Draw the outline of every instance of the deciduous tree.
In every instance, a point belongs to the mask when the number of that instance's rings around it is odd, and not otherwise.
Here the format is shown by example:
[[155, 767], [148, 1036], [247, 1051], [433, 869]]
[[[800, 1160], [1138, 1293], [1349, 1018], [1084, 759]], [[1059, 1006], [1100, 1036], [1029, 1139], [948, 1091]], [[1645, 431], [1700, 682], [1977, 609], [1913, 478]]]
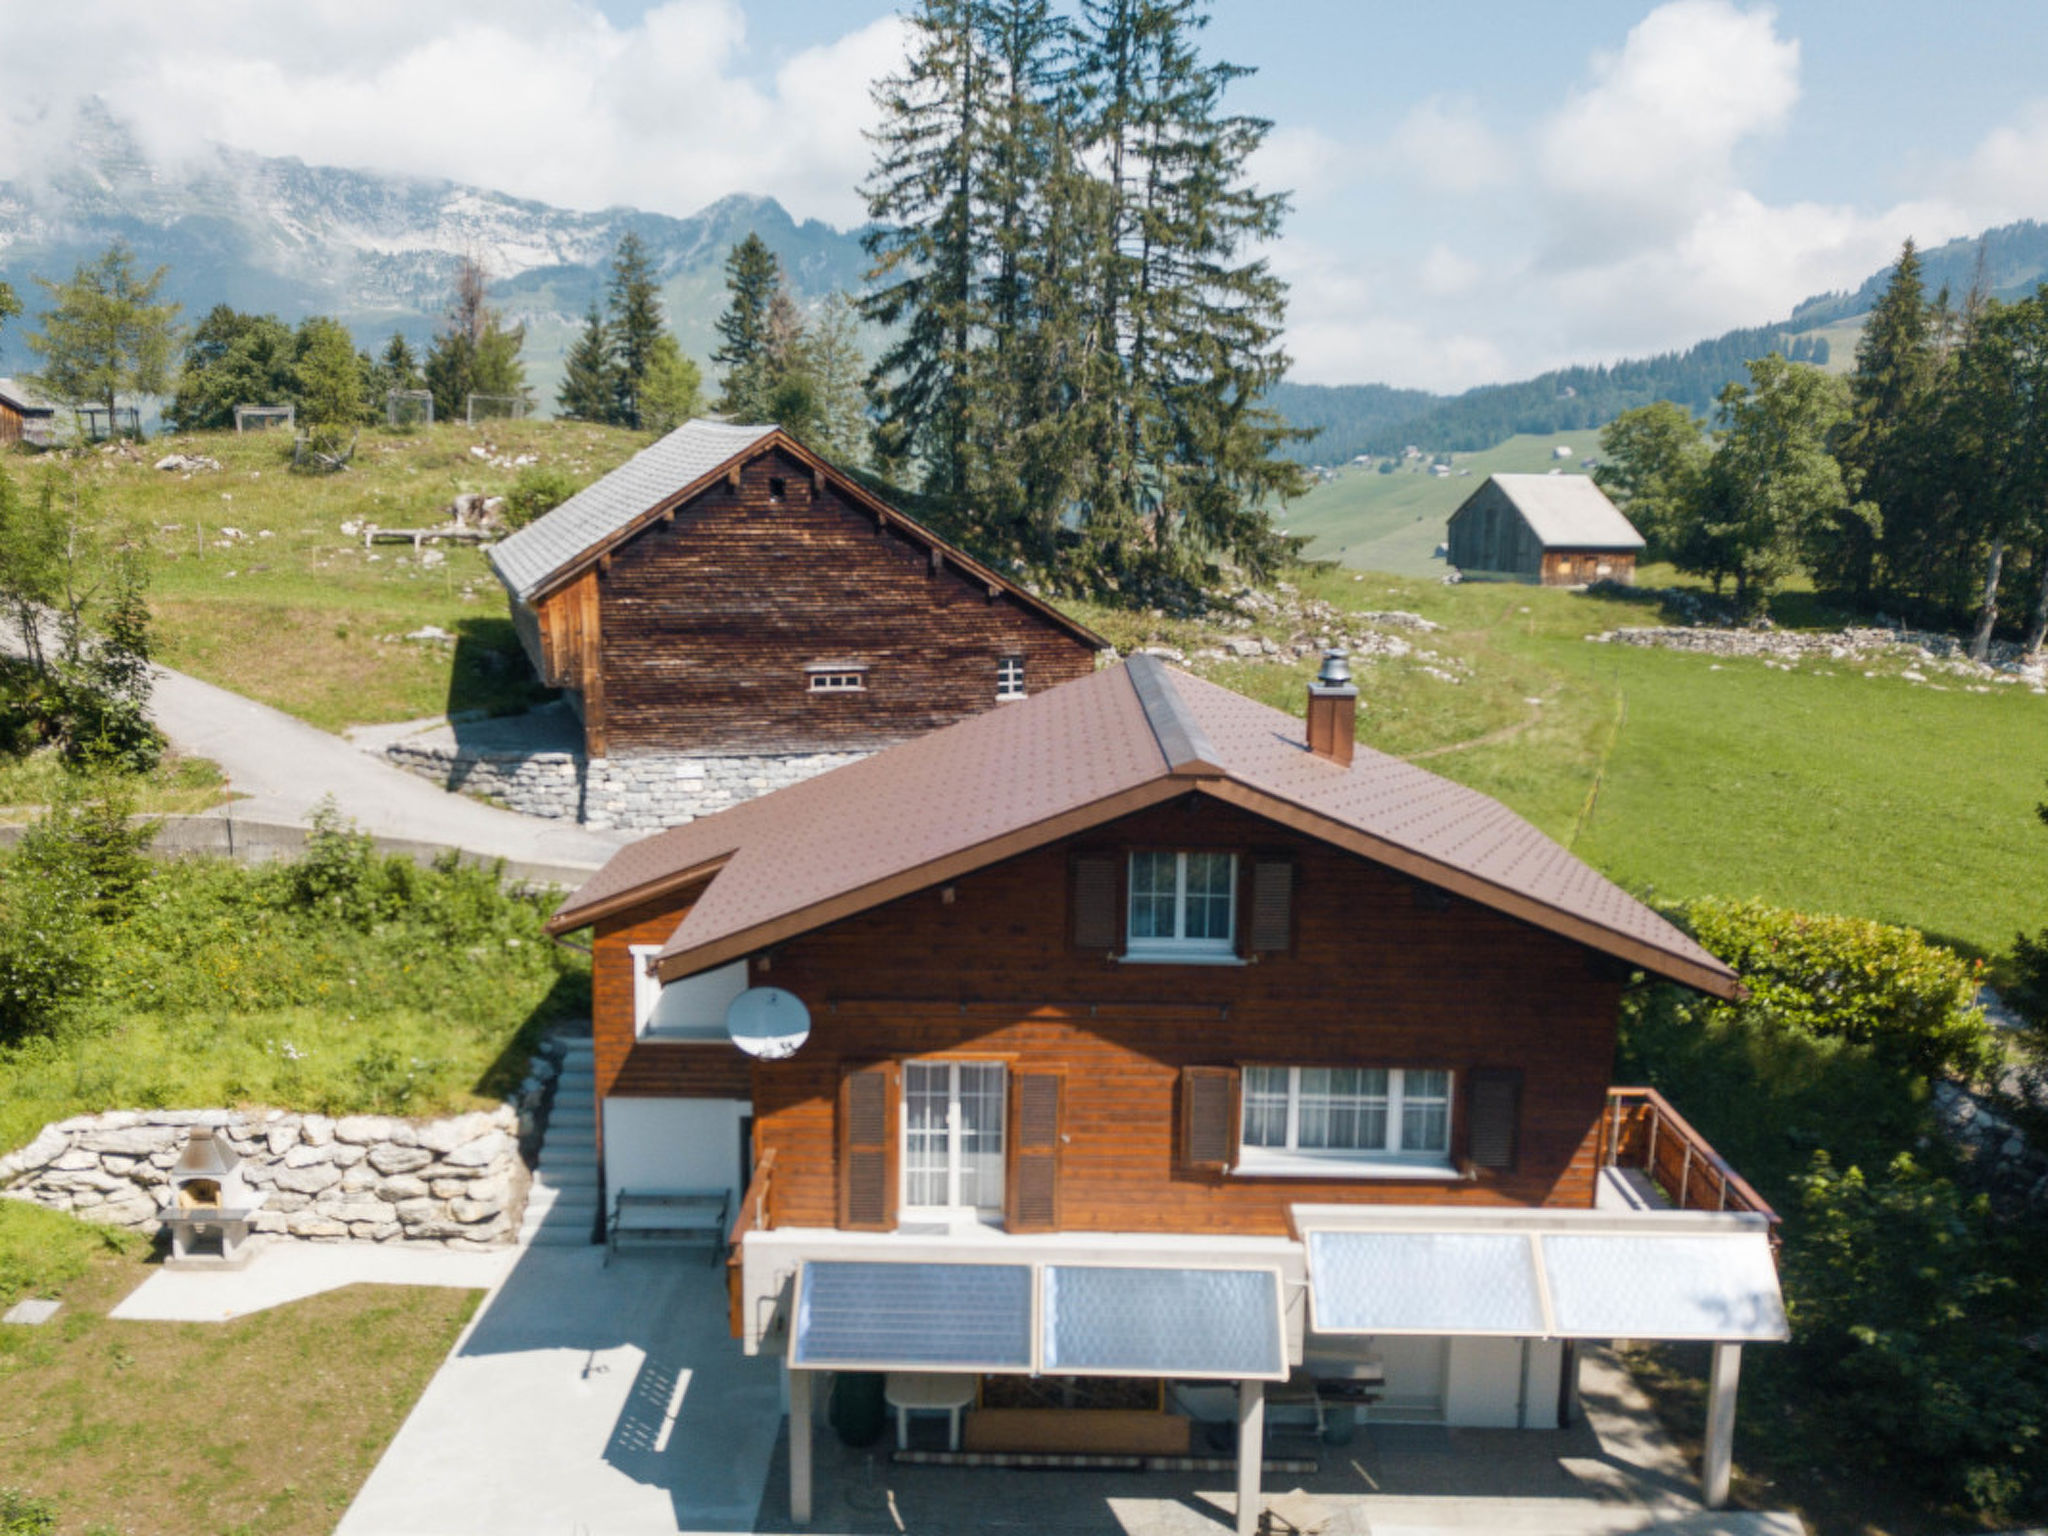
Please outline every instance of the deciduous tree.
[[524, 326], [506, 327], [502, 312], [488, 304], [488, 277], [479, 259], [466, 255], [457, 266], [454, 293], [443, 329], [434, 339], [425, 364], [426, 385], [433, 394], [437, 418], [449, 420], [465, 417], [470, 394], [524, 399], [527, 394], [521, 353], [524, 337]]
[[210, 310], [190, 335], [165, 415], [166, 421], [179, 431], [224, 429], [233, 426], [235, 406], [296, 403], [295, 346], [292, 331], [274, 315], [244, 314], [223, 303]]
[[36, 278], [52, 303], [42, 316], [42, 330], [25, 338], [30, 348], [42, 360], [38, 381], [47, 392], [75, 407], [88, 403], [103, 405], [113, 432], [117, 399], [120, 394], [158, 394], [167, 387], [181, 305], [161, 299], [160, 290], [169, 269], [161, 265], [146, 277], [138, 275], [132, 253], [117, 242], [96, 260], [79, 266], [68, 283]]
[[1745, 610], [1766, 608], [1776, 586], [1798, 566], [1801, 550], [1813, 530], [1839, 517], [1849, 502], [1840, 466], [1829, 451], [1830, 439], [1848, 413], [1846, 390], [1840, 380], [1774, 354], [1750, 363], [1748, 385], [1730, 385], [1722, 394], [1723, 436], [1708, 477], [1709, 511], [1704, 531], [1713, 562], [1735, 579], [1737, 606]]

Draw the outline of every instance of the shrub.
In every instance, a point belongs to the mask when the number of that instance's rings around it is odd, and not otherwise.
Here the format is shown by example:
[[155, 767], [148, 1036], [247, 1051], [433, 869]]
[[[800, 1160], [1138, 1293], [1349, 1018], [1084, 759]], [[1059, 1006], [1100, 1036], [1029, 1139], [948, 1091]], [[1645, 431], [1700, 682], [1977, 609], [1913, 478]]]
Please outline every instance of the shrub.
[[1855, 918], [1808, 914], [1747, 902], [1708, 899], [1690, 903], [1681, 916], [1701, 943], [1736, 970], [1751, 994], [1746, 1001], [1721, 1007], [1739, 1009], [1762, 1029], [1870, 1046], [1877, 1056], [1923, 1076], [1974, 1079], [1996, 1064], [1994, 1036], [1974, 1000], [1980, 978], [1977, 967], [1913, 930]]
[[53, 1500], [34, 1497], [17, 1488], [0, 1488], [0, 1536], [53, 1536], [57, 1529], [57, 1508]]
[[520, 471], [505, 495], [505, 520], [512, 529], [520, 528], [544, 515], [576, 494], [583, 486], [578, 479], [560, 468], [546, 465], [532, 465]]
[[1875, 1461], [1987, 1515], [2001, 1515], [2030, 1501], [2042, 1488], [2041, 1454], [2048, 1443], [2048, 1365], [2032, 1341], [2034, 1284], [2019, 1236], [1995, 1222], [1983, 1197], [1970, 1198], [1902, 1152], [1875, 1178], [1854, 1167], [1839, 1170], [1823, 1152], [1799, 1182], [1798, 1240], [1785, 1243], [1782, 1263], [1795, 1340], [1790, 1365], [1812, 1393], [1811, 1408], [1858, 1427]]

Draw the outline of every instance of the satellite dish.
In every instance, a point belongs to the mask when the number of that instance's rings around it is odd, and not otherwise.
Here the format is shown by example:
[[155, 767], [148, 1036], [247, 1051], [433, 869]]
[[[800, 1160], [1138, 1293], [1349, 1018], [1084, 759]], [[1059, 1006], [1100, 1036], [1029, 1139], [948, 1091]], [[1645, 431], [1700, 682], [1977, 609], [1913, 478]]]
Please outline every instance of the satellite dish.
[[772, 987], [753, 987], [736, 996], [726, 1011], [727, 1030], [733, 1043], [746, 1054], [762, 1060], [781, 1060], [793, 1055], [808, 1039], [810, 1028], [809, 1013], [801, 1000], [788, 990]]

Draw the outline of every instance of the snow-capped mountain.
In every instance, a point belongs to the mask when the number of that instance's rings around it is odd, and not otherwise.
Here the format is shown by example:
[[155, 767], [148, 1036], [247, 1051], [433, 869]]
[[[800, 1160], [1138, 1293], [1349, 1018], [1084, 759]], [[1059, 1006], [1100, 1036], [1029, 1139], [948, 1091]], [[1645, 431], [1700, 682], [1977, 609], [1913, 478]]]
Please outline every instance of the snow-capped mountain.
[[63, 277], [118, 238], [134, 250], [143, 269], [167, 265], [166, 293], [183, 303], [188, 323], [219, 302], [292, 320], [314, 312], [340, 317], [372, 351], [396, 328], [424, 342], [450, 298], [452, 269], [464, 252], [476, 253], [493, 276], [493, 301], [528, 326], [529, 377], [546, 399], [558, 359], [591, 300], [601, 294], [606, 265], [622, 233], [637, 232], [660, 272], [671, 323], [685, 349], [703, 359], [711, 349], [711, 323], [724, 305], [723, 265], [730, 247], [754, 229], [780, 255], [795, 293], [806, 300], [858, 286], [865, 263], [857, 237], [816, 221], [797, 222], [773, 199], [733, 194], [684, 219], [623, 208], [581, 213], [447, 181], [321, 166], [218, 146], [191, 163], [154, 163], [120, 122], [96, 105], [85, 111], [69, 157], [0, 185], [0, 278], [11, 283], [32, 313], [0, 335], [0, 374], [28, 363], [20, 338], [41, 298], [31, 276]]

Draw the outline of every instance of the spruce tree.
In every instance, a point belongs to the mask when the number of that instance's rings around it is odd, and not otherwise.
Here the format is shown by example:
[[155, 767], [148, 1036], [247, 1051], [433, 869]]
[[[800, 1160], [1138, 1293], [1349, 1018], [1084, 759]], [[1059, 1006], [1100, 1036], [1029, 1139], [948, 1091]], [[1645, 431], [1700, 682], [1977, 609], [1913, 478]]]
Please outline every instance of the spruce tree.
[[1812, 549], [1809, 560], [1818, 579], [1867, 600], [1875, 587], [1885, 543], [1904, 544], [1935, 510], [1926, 495], [1925, 447], [1939, 373], [1933, 311], [1925, 293], [1918, 254], [1911, 239], [1905, 242], [1891, 278], [1866, 321], [1849, 381], [1851, 416], [1836, 450], [1861, 511], [1844, 521], [1825, 542]]
[[887, 459], [917, 461], [923, 486], [955, 519], [964, 515], [970, 476], [969, 417], [973, 347], [985, 319], [977, 280], [976, 209], [991, 70], [974, 0], [924, 0], [906, 18], [911, 34], [904, 70], [883, 80], [875, 92], [885, 120], [875, 134], [876, 162], [864, 189], [873, 226], [863, 240], [872, 262], [862, 317], [896, 333], [876, 365], [880, 444]]
[[403, 331], [394, 331], [379, 361], [388, 388], [403, 392], [417, 391], [424, 387], [418, 361]]
[[488, 304], [488, 277], [480, 261], [471, 254], [458, 263], [453, 294], [445, 325], [431, 344], [424, 368], [426, 387], [433, 393], [436, 418], [443, 421], [466, 419], [470, 394], [524, 399], [526, 392], [523, 363], [519, 360], [524, 338], [524, 326], [505, 327], [503, 313]]
[[866, 463], [869, 433], [864, 382], [868, 366], [859, 345], [856, 308], [844, 294], [835, 294], [825, 302], [810, 328], [807, 347], [807, 363], [814, 390], [814, 412], [809, 443], [821, 453], [841, 465], [860, 465]]
[[721, 392], [715, 409], [744, 421], [764, 420], [768, 387], [768, 326], [771, 306], [782, 285], [779, 263], [760, 236], [752, 231], [729, 252], [725, 269], [730, 300], [726, 311], [715, 324], [720, 340], [711, 360], [722, 367]]
[[617, 402], [614, 419], [623, 426], [642, 427], [640, 398], [659, 338], [665, 333], [665, 321], [653, 266], [639, 237], [629, 231], [621, 237], [613, 258], [607, 292], [610, 348]]
[[594, 299], [588, 309], [584, 329], [565, 357], [565, 373], [556, 398], [557, 415], [567, 419], [601, 423], [612, 421], [619, 406], [620, 392], [605, 324]]

